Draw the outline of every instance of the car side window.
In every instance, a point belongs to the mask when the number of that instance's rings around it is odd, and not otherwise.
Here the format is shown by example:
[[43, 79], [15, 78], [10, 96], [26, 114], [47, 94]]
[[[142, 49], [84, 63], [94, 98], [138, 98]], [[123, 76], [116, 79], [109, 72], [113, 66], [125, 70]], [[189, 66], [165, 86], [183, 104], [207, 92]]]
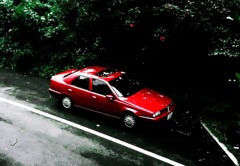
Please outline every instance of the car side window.
[[105, 82], [97, 79], [92, 79], [92, 91], [99, 94], [106, 95], [112, 94], [112, 92], [108, 86]]
[[81, 75], [79, 76], [75, 79], [72, 81], [72, 85], [77, 86], [77, 87], [89, 90], [89, 79], [90, 81], [89, 77], [83, 76]]

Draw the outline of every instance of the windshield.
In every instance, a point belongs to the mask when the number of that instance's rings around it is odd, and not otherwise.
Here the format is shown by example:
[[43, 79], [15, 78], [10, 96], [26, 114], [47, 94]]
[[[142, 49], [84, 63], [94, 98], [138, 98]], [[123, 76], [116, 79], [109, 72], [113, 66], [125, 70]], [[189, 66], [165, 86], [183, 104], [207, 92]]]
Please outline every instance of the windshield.
[[119, 97], [127, 97], [132, 95], [136, 93], [142, 89], [143, 88], [141, 84], [137, 81], [129, 77], [125, 74], [109, 82], [113, 89]]

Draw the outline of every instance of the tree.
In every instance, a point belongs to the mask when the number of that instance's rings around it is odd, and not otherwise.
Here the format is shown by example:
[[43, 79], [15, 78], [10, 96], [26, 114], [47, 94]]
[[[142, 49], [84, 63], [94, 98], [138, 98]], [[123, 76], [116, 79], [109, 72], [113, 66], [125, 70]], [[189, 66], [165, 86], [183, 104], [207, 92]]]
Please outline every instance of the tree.
[[[185, 79], [189, 78], [189, 68], [197, 73], [195, 79], [198, 79], [198, 74], [205, 75], [196, 71], [203, 65], [206, 66], [212, 64], [207, 64], [209, 57], [239, 57], [239, 13], [240, 2], [236, 0], [223, 1], [203, 0], [196, 1], [192, 0], [187, 1], [165, 0], [161, 1], [155, 0], [150, 1], [124, 0], [111, 0], [106, 2], [99, 0], [86, 0], [82, 1], [74, 0], [25, 0], [19, 1], [7, 0], [0, 3], [1, 21], [0, 52], [2, 57], [0, 61], [1, 66], [10, 66], [13, 68], [19, 68], [25, 71], [40, 71], [46, 76], [58, 70], [72, 66], [82, 66], [93, 63], [105, 63], [114, 64], [124, 68], [128, 69], [131, 64], [135, 64], [137, 69], [143, 69], [146, 75], [150, 73], [156, 74], [159, 71], [154, 70], [155, 66], [165, 69], [173, 66], [177, 69], [178, 73], [171, 73], [171, 71], [161, 73], [166, 77], [175, 74], [175, 76], [182, 75], [178, 79]], [[31, 60], [31, 65], [27, 66], [24, 63], [26, 59]], [[205, 68], [203, 73], [209, 73], [210, 68]]]

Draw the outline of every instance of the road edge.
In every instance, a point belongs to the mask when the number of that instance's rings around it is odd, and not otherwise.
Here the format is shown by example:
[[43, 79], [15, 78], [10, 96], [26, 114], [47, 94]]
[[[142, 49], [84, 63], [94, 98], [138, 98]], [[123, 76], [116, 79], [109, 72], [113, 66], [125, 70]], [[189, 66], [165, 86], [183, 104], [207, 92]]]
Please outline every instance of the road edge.
[[237, 159], [228, 149], [224, 144], [219, 141], [219, 140], [211, 131], [206, 125], [204, 122], [200, 122], [201, 124], [205, 129], [212, 137], [216, 142], [222, 149], [232, 161], [236, 166], [239, 166], [239, 163]]

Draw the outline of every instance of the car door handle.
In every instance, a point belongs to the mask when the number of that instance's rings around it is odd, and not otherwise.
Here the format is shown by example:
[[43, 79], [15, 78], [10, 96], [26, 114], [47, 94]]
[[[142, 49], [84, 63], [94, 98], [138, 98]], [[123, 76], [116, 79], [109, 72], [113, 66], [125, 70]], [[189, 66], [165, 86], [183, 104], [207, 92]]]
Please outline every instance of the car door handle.
[[69, 92], [72, 92], [72, 89], [68, 89]]
[[96, 96], [92, 96], [92, 98], [96, 99], [97, 97]]

